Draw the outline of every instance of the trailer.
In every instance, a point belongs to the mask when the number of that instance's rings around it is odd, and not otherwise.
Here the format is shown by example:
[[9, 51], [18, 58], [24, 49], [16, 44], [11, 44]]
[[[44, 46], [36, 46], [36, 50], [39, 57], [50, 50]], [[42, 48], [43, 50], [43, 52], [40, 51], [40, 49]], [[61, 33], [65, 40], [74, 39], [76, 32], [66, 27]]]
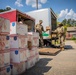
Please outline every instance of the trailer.
[[35, 19], [25, 13], [22, 12], [16, 9], [12, 10], [11, 10], [0, 13], [0, 17], [6, 18], [10, 20], [10, 23], [15, 22], [20, 22], [18, 21], [23, 20], [23, 23], [27, 25], [28, 25], [28, 31], [34, 31], [35, 30], [34, 27], [35, 23]]

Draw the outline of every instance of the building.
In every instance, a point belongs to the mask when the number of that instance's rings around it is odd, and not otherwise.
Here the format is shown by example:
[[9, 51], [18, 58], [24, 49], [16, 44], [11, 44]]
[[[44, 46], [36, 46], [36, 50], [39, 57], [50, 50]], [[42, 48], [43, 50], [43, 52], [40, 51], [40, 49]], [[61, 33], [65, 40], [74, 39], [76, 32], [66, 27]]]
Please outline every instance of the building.
[[67, 27], [66, 39], [72, 39], [70, 38], [75, 37], [76, 39], [76, 27]]

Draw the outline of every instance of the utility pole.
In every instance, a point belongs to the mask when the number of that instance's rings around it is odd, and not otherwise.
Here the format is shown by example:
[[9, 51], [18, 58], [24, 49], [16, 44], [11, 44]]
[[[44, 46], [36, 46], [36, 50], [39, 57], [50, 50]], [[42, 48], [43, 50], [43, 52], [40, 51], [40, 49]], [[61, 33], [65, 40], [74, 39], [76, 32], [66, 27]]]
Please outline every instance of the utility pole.
[[38, 0], [36, 0], [36, 7], [38, 11]]

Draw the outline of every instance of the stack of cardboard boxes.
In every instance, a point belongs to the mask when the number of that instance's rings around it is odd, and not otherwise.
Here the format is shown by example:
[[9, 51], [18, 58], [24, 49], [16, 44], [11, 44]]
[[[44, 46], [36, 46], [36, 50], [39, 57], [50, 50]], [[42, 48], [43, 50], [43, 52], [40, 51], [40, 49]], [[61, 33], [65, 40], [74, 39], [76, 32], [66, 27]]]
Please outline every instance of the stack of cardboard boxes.
[[27, 53], [28, 51], [27, 56], [27, 69], [28, 69], [35, 65], [35, 64], [39, 59], [39, 54], [38, 50], [39, 42], [39, 34], [35, 32], [28, 32], [28, 37], [27, 35], [28, 39], [28, 48]]
[[10, 54], [11, 58], [11, 67], [12, 71], [11, 69], [12, 75], [17, 75], [23, 73], [26, 69], [26, 63], [27, 59], [26, 55], [27, 43], [27, 31], [28, 33], [27, 29], [27, 25], [21, 23], [15, 22], [11, 22], [10, 30], [11, 28], [10, 35], [10, 45], [11, 53], [10, 51], [11, 56]]
[[0, 75], [10, 75], [11, 74], [10, 61], [10, 47], [9, 40], [10, 42], [9, 38], [10, 39], [9, 35], [10, 29], [10, 21], [4, 18], [0, 17]]
[[33, 35], [33, 42], [32, 40], [33, 44], [33, 50], [35, 50], [35, 62], [38, 62], [39, 60], [39, 53], [38, 49], [39, 45], [39, 33], [34, 32]]
[[25, 70], [30, 68], [34, 66], [35, 64], [39, 59], [39, 54], [38, 50], [39, 42], [39, 34], [35, 32], [28, 32], [28, 30], [27, 25], [22, 23], [17, 22], [13, 22], [9, 23], [11, 22], [7, 19], [0, 17], [0, 75], [18, 75], [24, 72]]

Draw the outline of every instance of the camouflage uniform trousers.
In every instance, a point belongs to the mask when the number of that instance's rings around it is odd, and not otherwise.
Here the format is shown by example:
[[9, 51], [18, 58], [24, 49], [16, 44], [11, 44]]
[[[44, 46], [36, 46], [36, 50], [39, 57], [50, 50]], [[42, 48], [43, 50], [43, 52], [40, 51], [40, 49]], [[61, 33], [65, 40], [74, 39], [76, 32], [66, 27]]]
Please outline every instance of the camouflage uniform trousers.
[[64, 36], [60, 36], [59, 39], [60, 43], [60, 47], [64, 48], [65, 44]]
[[43, 47], [44, 45], [43, 38], [42, 34], [39, 34], [40, 38], [40, 46]]

